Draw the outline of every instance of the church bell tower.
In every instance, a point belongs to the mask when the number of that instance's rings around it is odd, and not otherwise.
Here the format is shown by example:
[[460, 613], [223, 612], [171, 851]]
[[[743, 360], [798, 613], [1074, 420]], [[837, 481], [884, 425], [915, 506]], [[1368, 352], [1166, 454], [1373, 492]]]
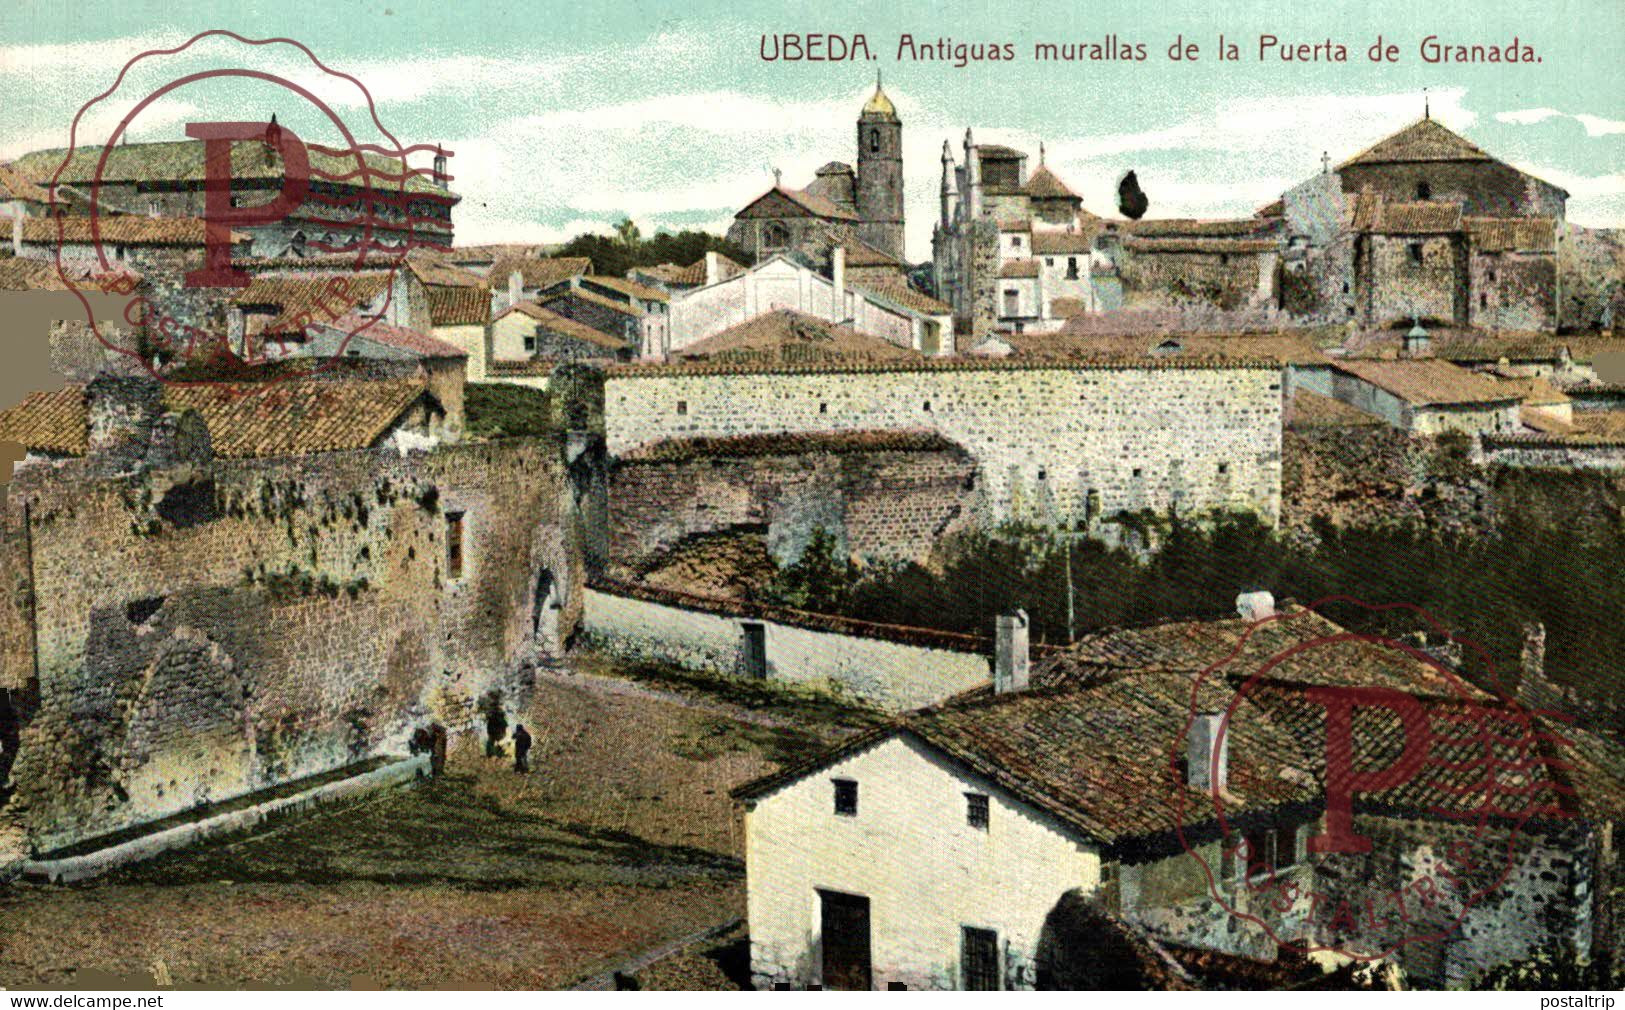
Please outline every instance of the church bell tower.
[[856, 181], [856, 209], [860, 219], [858, 234], [864, 241], [904, 262], [904, 187], [902, 153], [902, 125], [893, 104], [883, 91], [878, 76], [874, 94], [863, 107], [857, 123], [858, 151]]

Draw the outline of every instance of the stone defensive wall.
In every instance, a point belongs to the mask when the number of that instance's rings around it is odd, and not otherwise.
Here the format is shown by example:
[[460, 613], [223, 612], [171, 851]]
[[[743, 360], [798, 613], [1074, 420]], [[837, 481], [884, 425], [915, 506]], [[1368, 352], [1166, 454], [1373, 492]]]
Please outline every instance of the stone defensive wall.
[[780, 565], [794, 564], [819, 529], [832, 536], [843, 554], [864, 563], [927, 562], [942, 539], [968, 521], [978, 510], [977, 463], [966, 450], [932, 431], [801, 435], [761, 435], [663, 440], [639, 447], [612, 461], [609, 472], [610, 560], [614, 571], [636, 573], [687, 541], [740, 530], [761, 535], [769, 555]]
[[586, 587], [579, 630], [583, 641], [605, 652], [628, 659], [671, 664], [682, 668], [831, 689], [898, 712], [933, 704], [962, 691], [989, 684], [992, 676], [992, 642], [981, 638], [942, 631], [894, 626], [730, 600], [715, 599], [598, 577]]
[[926, 430], [936, 432], [973, 455], [991, 519], [1089, 524], [1122, 512], [1248, 510], [1274, 524], [1280, 509], [1282, 369], [1278, 362], [1211, 361], [1059, 362], [1009, 360], [755, 366], [705, 364], [612, 366], [604, 376], [603, 404], [607, 451], [618, 457], [657, 440], [789, 433]]
[[403, 454], [389, 448], [212, 463], [112, 477], [96, 474], [85, 459], [35, 465], [18, 472], [5, 502], [0, 532], [0, 715], [15, 743], [1, 748], [12, 789], [0, 795], [0, 822], [41, 856], [141, 824], [383, 756], [405, 754], [415, 731], [437, 722], [455, 732], [475, 722], [481, 701], [494, 692], [510, 707], [524, 704], [534, 664], [556, 649], [579, 615], [582, 575], [572, 496], [558, 443], [515, 439]]
[[1484, 462], [1505, 464], [1509, 466], [1625, 470], [1625, 437], [1526, 435], [1499, 435], [1485, 434], [1480, 437]]

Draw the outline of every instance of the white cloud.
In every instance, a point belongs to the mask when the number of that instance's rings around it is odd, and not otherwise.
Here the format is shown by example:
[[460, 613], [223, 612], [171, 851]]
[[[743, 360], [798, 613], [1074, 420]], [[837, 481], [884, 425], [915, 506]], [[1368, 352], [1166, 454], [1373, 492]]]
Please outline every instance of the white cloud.
[[1582, 124], [1586, 131], [1588, 136], [1594, 137], [1619, 134], [1625, 133], [1625, 121], [1617, 120], [1612, 120], [1586, 114], [1576, 114], [1573, 118]]
[[1589, 137], [1598, 137], [1625, 133], [1625, 121], [1609, 119], [1585, 113], [1568, 114], [1548, 107], [1498, 112], [1494, 118], [1500, 122], [1521, 125], [1533, 125], [1554, 118], [1571, 119], [1581, 124]]
[[1558, 110], [1547, 107], [1505, 111], [1495, 114], [1494, 118], [1499, 122], [1520, 125], [1533, 125], [1564, 114]]

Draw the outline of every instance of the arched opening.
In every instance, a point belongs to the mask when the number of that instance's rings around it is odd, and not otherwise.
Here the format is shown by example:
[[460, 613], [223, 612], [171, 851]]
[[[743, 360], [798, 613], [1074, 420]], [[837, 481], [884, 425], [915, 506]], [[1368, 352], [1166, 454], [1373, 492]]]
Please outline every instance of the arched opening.
[[1144, 990], [1164, 987], [1164, 980], [1158, 977], [1154, 946], [1130, 926], [1103, 909], [1076, 889], [1063, 894], [1045, 918], [1036, 953], [1036, 988], [1043, 990]]
[[881, 146], [880, 131], [876, 128], [871, 128], [868, 134], [868, 148], [871, 153], [879, 153]]
[[533, 596], [533, 614], [532, 621], [533, 639], [538, 649], [545, 653], [552, 654], [558, 650], [560, 621], [563, 604], [561, 588], [550, 569], [543, 568], [538, 575]]
[[9, 774], [18, 752], [20, 741], [20, 721], [8, 690], [0, 689], [0, 806], [4, 805], [9, 798], [11, 792]]
[[763, 244], [764, 248], [772, 249], [783, 248], [790, 244], [789, 229], [783, 224], [777, 221], [768, 223], [764, 228], [763, 235]]

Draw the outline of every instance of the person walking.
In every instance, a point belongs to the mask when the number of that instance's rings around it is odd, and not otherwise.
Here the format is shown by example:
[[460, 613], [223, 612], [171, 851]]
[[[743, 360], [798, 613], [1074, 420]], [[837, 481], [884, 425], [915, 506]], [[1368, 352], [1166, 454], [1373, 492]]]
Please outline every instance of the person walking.
[[517, 773], [529, 773], [528, 755], [532, 742], [531, 737], [522, 724], [518, 724], [515, 729], [513, 736], [514, 744], [514, 768]]
[[492, 705], [487, 714], [486, 723], [487, 734], [486, 757], [497, 757], [501, 755], [500, 742], [506, 734], [508, 725], [505, 715], [500, 705]]

